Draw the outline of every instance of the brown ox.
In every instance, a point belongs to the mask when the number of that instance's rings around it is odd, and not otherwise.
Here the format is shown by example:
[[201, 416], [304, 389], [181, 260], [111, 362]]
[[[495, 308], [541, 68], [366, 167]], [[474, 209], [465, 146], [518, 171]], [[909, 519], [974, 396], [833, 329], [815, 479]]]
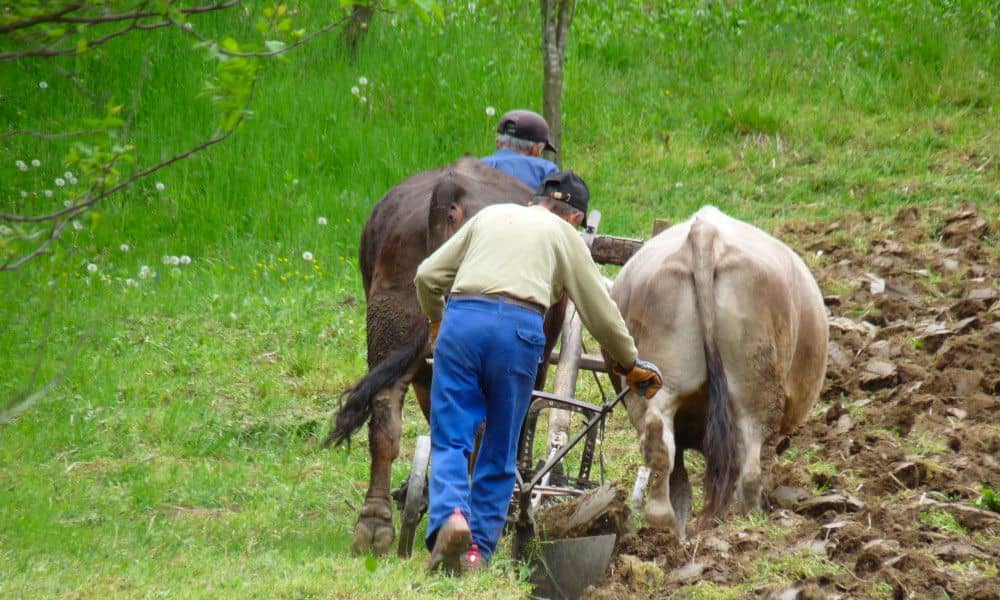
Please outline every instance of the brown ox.
[[[425, 417], [429, 415], [430, 369], [424, 360], [431, 355], [427, 344], [428, 328], [417, 301], [413, 280], [417, 266], [465, 221], [486, 205], [507, 202], [526, 204], [531, 200], [533, 191], [516, 179], [473, 158], [464, 158], [450, 165], [416, 174], [391, 189], [374, 208], [363, 230], [359, 252], [359, 262], [367, 306], [367, 339], [369, 372], [346, 393], [324, 445], [345, 443], [353, 433], [369, 421], [368, 435], [371, 460], [369, 487], [356, 527], [352, 546], [355, 553], [388, 551], [395, 539], [389, 488], [391, 464], [398, 455], [403, 401], [407, 387], [411, 384]], [[562, 323], [562, 314], [555, 306], [546, 319], [546, 332]]]
[[674, 527], [682, 538], [691, 509], [691, 489], [683, 459], [684, 449], [699, 449], [706, 457], [704, 521], [723, 516], [732, 498], [742, 512], [760, 506], [762, 483], [760, 449], [803, 422], [819, 395], [825, 372], [828, 326], [820, 289], [803, 261], [788, 246], [753, 226], [728, 217], [713, 207], [704, 207], [686, 222], [673, 226], [650, 240], [629, 260], [613, 284], [612, 293], [634, 337], [640, 355], [661, 367], [665, 386], [648, 402], [631, 393], [626, 402], [630, 418], [637, 428], [644, 459], [651, 472], [644, 510], [646, 521], [654, 527]]

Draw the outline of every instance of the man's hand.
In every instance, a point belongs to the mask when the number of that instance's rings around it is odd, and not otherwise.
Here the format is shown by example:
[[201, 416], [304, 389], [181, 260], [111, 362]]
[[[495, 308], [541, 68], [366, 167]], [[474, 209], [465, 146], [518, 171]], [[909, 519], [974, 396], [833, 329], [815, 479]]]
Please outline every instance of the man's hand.
[[428, 320], [429, 338], [429, 342], [432, 353], [436, 343], [436, 339], [438, 335], [440, 328], [441, 324], [441, 320]]
[[632, 390], [648, 399], [652, 398], [662, 386], [662, 375], [658, 367], [652, 363], [637, 358], [634, 365], [630, 371], [625, 375], [627, 384]]

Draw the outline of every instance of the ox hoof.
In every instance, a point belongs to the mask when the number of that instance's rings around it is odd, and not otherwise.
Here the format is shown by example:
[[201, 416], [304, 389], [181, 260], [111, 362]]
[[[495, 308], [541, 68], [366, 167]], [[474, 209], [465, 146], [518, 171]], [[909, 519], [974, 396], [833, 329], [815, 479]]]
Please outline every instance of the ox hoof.
[[655, 500], [651, 500], [646, 503], [644, 510], [644, 517], [648, 525], [653, 528], [660, 529], [676, 529], [676, 518], [674, 510], [670, 503]]
[[365, 554], [371, 552], [376, 555], [381, 555], [389, 552], [394, 543], [395, 538], [391, 515], [391, 508], [387, 505], [377, 507], [367, 506], [363, 509], [355, 528], [352, 544], [352, 550], [355, 555]]

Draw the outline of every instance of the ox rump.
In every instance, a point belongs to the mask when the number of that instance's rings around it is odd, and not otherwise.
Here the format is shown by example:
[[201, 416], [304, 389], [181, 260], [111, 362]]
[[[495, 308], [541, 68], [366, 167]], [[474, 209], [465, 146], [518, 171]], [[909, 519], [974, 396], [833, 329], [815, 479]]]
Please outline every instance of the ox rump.
[[706, 459], [704, 524], [724, 515], [732, 504], [741, 512], [760, 507], [762, 486], [761, 447], [775, 442], [804, 421], [820, 393], [825, 372], [828, 324], [819, 286], [801, 258], [784, 243], [753, 226], [727, 216], [714, 207], [702, 207], [693, 217], [658, 234], [631, 257], [615, 281], [611, 291], [638, 346], [639, 355], [661, 366], [665, 386], [649, 401], [631, 393], [625, 400], [629, 416], [637, 430], [645, 462], [651, 473], [643, 510], [646, 521], [653, 527], [674, 528], [682, 538], [691, 509], [691, 489], [683, 458], [685, 449], [702, 451]]

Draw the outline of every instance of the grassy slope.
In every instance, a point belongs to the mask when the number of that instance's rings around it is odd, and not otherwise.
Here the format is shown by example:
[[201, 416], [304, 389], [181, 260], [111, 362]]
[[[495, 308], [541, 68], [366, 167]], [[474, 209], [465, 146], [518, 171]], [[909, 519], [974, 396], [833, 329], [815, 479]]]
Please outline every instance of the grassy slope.
[[[433, 596], [459, 591], [481, 597], [522, 593], [513, 567], [460, 583], [421, 576], [421, 561], [380, 560], [376, 577], [348, 553], [355, 510], [363, 500], [367, 470], [363, 435], [349, 453], [316, 449], [338, 391], [364, 371], [363, 305], [355, 257], [360, 228], [372, 204], [394, 182], [419, 169], [489, 150], [493, 123], [483, 109], [538, 106], [539, 70], [535, 6], [515, 9], [499, 2], [454, 9], [448, 26], [431, 30], [414, 21], [381, 17], [357, 59], [343, 57], [333, 37], [308, 46], [286, 69], [271, 71], [258, 89], [257, 117], [226, 144], [158, 176], [167, 188], [158, 193], [149, 182], [120, 196], [71, 238], [63, 251], [18, 275], [0, 276], [0, 399], [27, 384], [42, 351], [41, 381], [70, 363], [66, 379], [45, 403], [0, 431], [0, 596]], [[714, 4], [681, 3], [651, 15], [590, 2], [579, 7], [568, 58], [563, 161], [589, 180], [607, 232], [644, 238], [654, 216], [679, 220], [706, 202], [766, 226], [780, 219], [825, 216], [849, 209], [892, 211], [904, 204], [973, 202], [993, 211], [1000, 199], [996, 165], [977, 171], [1000, 148], [998, 16], [972, 2], [941, 9], [919, 2], [908, 10], [855, 1], [848, 10], [741, 2], [725, 13]], [[135, 137], [147, 161], [181, 149], [213, 127], [204, 100], [187, 101], [200, 86], [202, 60], [167, 31], [117, 45], [112, 59], [86, 73], [90, 86], [127, 103], [145, 46], [149, 45], [152, 77], [143, 88]], [[41, 65], [16, 65], [0, 71], [4, 121], [24, 128], [83, 112], [66, 94], [68, 83]], [[0, 199], [44, 187], [61, 170], [55, 154], [19, 139], [0, 149]], [[413, 437], [426, 428], [409, 408], [402, 454], [407, 459]], [[34, 154], [47, 158], [42, 168], [22, 176], [10, 165]], [[369, 79], [364, 107], [349, 91], [361, 75]], [[191, 255], [187, 268], [162, 265], [161, 255]], [[632, 455], [611, 459], [614, 476], [639, 459]], [[158, 274], [126, 289], [143, 264]], [[396, 481], [407, 471], [403, 459], [396, 464]]]

